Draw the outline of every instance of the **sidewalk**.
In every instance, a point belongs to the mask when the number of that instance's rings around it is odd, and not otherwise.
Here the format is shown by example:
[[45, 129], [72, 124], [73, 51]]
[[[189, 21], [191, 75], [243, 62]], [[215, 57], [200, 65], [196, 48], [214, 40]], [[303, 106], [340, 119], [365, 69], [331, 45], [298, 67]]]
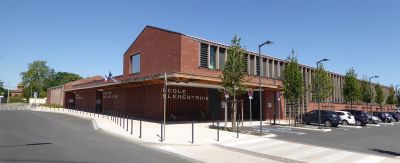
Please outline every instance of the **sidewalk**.
[[[160, 142], [160, 136], [161, 124], [152, 122], [142, 122], [142, 139], [139, 138], [139, 131], [140, 121], [136, 120], [128, 120], [128, 131], [126, 131], [126, 118], [124, 128], [113, 122], [109, 116], [97, 115], [95, 116], [66, 109], [58, 111], [38, 108], [39, 109], [31, 109], [36, 111], [55, 112], [88, 119], [92, 119], [95, 128], [116, 136], [120, 138], [156, 148], [167, 152], [172, 153], [201, 162], [296, 162], [368, 162], [399, 162], [400, 159], [391, 158], [335, 149], [273, 139], [273, 134], [261, 136], [242, 134], [237, 139], [236, 133], [220, 130], [220, 141], [217, 141], [217, 130], [207, 127], [213, 123], [194, 123], [194, 142], [192, 145], [192, 124], [166, 124], [166, 138], [164, 142]], [[133, 124], [133, 133], [131, 136], [131, 124]], [[259, 123], [252, 122], [253, 125], [258, 125]], [[246, 126], [251, 124], [244, 123]]]

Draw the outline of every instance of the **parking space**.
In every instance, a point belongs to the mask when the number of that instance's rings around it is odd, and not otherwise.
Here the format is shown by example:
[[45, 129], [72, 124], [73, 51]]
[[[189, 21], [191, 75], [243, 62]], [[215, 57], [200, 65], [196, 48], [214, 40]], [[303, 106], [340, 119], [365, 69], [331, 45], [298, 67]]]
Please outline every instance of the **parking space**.
[[[296, 142], [301, 143], [335, 148], [352, 151], [388, 156], [389, 157], [400, 157], [400, 144], [398, 140], [400, 133], [400, 125], [399, 121], [394, 123], [382, 123], [379, 125], [369, 125], [359, 128], [344, 126], [332, 127], [330, 132], [324, 132], [297, 128], [293, 128], [278, 126], [264, 126], [263, 131], [277, 135], [276, 139]], [[315, 125], [306, 125], [305, 128], [319, 128]], [[255, 127], [254, 130], [260, 130]]]

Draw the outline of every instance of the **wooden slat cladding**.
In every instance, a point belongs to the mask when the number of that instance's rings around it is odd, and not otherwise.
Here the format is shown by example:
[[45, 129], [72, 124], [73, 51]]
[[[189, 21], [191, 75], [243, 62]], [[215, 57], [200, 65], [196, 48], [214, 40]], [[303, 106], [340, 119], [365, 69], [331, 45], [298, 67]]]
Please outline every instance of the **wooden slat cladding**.
[[115, 110], [121, 112], [127, 113], [133, 116], [151, 119], [160, 119], [162, 115], [161, 110], [163, 104], [162, 101], [162, 85], [158, 84], [159, 85], [150, 85], [134, 87], [115, 88], [111, 89], [105, 89], [103, 93], [103, 109], [108, 110]]
[[80, 109], [85, 109], [85, 110], [89, 108], [92, 109], [94, 109], [96, 105], [96, 91], [94, 90], [88, 90], [86, 91], [80, 91], [75, 94], [75, 108]]
[[176, 117], [176, 120], [180, 121], [183, 120], [191, 120], [193, 116], [193, 119], [200, 120], [206, 118], [210, 114], [208, 109], [209, 103], [208, 89], [204, 88], [187, 87], [177, 86], [169, 86], [167, 90], [167, 114], [170, 119], [175, 119], [172, 117]]

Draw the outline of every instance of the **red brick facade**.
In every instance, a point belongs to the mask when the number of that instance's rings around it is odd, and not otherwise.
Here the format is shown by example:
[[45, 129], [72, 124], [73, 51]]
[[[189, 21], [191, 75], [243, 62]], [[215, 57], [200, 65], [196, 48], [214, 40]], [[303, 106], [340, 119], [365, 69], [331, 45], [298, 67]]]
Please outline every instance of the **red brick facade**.
[[[225, 48], [229, 48], [227, 46], [159, 28], [147, 26], [126, 51], [123, 56], [123, 75], [115, 77], [118, 82], [104, 82], [104, 77], [98, 76], [64, 84], [65, 95], [64, 100], [64, 106], [87, 110], [101, 107], [100, 111], [106, 112], [110, 110], [122, 112], [135, 116], [157, 120], [161, 119], [163, 111], [163, 74], [166, 73], [174, 86], [168, 87], [178, 92], [168, 93], [167, 108], [169, 118], [181, 120], [188, 120], [196, 116], [205, 119], [210, 119], [215, 116], [221, 116], [224, 98], [221, 85], [220, 70], [200, 67], [200, 45], [205, 42]], [[263, 57], [262, 61], [263, 67], [262, 87], [263, 91], [263, 119], [272, 119], [274, 114], [279, 118], [285, 118], [287, 113], [283, 96], [277, 97], [282, 88], [281, 72], [284, 67], [285, 61], [274, 58]], [[256, 53], [247, 59], [252, 60], [248, 68], [249, 74], [244, 85], [257, 90], [259, 77], [255, 75]], [[140, 72], [133, 74], [131, 70], [131, 57], [140, 53]], [[243, 113], [245, 118], [249, 118], [250, 106], [247, 94], [237, 97], [243, 101]], [[301, 71], [309, 83], [313, 69], [302, 65]], [[256, 97], [252, 102], [252, 106], [254, 118], [259, 117], [259, 102]], [[347, 105], [338, 103], [332, 104], [323, 104], [322, 106], [332, 105], [333, 110], [345, 109]], [[316, 108], [316, 103], [310, 102], [305, 102], [307, 107], [303, 110], [309, 111]], [[333, 99], [340, 101], [340, 89], [336, 86]], [[337, 74], [332, 74], [332, 78], [338, 83], [342, 81], [343, 77]], [[362, 109], [361, 104], [356, 107]], [[322, 107], [326, 109], [330, 107]]]

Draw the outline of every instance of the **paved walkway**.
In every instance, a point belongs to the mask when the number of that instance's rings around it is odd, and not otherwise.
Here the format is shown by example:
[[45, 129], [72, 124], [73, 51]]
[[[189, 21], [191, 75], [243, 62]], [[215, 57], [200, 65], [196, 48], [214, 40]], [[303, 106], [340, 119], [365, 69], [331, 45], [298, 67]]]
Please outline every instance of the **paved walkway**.
[[[38, 108], [37, 111], [58, 112], [83, 118], [92, 119], [95, 128], [114, 135], [126, 140], [138, 142], [142, 142], [168, 152], [178, 154], [202, 162], [243, 162], [247, 161], [258, 162], [330, 162], [360, 162], [400, 162], [400, 159], [391, 158], [342, 150], [297, 143], [279, 140], [273, 138], [275, 135], [258, 136], [242, 134], [237, 138], [235, 133], [220, 130], [220, 141], [217, 141], [217, 131], [208, 127], [212, 123], [198, 123], [194, 124], [194, 143], [192, 144], [192, 124], [170, 124], [166, 126], [166, 140], [160, 143], [160, 131], [161, 127], [159, 123], [147, 122], [142, 121], [142, 137], [139, 139], [139, 131], [140, 121], [134, 120], [128, 120], [128, 129], [126, 126], [126, 119], [124, 124], [119, 125], [119, 118], [117, 123], [111, 120], [111, 117], [100, 115], [95, 115], [63, 109], [54, 110], [46, 108]], [[131, 131], [131, 124], [133, 124], [133, 131]]]

